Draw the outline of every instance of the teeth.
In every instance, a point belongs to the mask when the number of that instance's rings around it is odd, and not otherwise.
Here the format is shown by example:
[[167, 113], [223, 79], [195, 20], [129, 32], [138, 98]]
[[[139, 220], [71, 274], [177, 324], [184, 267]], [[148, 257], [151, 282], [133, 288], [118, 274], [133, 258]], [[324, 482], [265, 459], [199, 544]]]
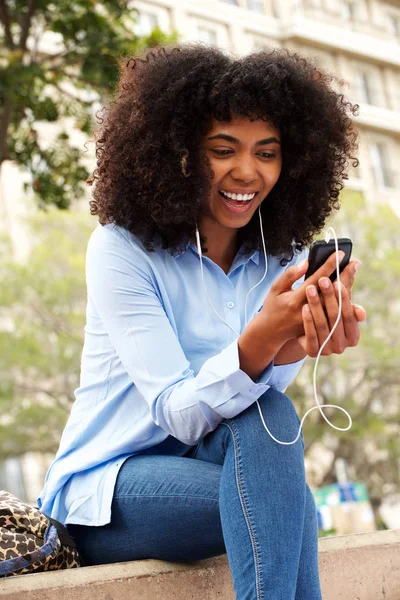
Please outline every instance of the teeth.
[[256, 193], [246, 194], [240, 194], [230, 193], [223, 190], [220, 190], [223, 195], [228, 198], [237, 201], [248, 201], [254, 198], [255, 194]]

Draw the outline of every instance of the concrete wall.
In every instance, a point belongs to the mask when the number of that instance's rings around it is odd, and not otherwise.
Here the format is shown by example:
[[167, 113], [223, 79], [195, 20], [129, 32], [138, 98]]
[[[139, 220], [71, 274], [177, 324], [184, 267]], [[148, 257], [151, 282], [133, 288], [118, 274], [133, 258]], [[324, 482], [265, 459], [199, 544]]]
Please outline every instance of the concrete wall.
[[[0, 580], [0, 600], [193, 600], [235, 600], [227, 558], [221, 556], [216, 558], [185, 565], [160, 561], [147, 560], [48, 573], [19, 576]], [[320, 573], [324, 600], [400, 600], [400, 530], [396, 530], [326, 538], [319, 540]]]

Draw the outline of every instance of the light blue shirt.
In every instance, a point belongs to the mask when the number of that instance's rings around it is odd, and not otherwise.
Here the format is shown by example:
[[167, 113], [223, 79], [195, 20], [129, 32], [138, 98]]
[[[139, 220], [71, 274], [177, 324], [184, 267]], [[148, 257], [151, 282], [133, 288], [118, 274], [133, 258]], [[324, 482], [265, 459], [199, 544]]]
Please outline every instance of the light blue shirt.
[[[112, 498], [118, 471], [128, 456], [148, 450], [182, 456], [226, 418], [231, 418], [242, 412], [271, 387], [284, 391], [297, 375], [303, 361], [289, 365], [275, 366], [271, 363], [256, 383], [239, 368], [237, 335], [215, 315], [207, 301], [202, 281], [197, 248], [191, 244], [180, 254], [161, 249], [148, 253], [138, 238], [122, 227], [111, 225], [97, 227], [91, 236], [87, 250], [86, 273], [88, 295], [84, 346], [82, 356], [80, 385], [55, 458], [48, 472], [38, 504], [43, 512], [62, 522], [98, 526], [110, 523]], [[236, 332], [244, 330], [244, 305], [248, 291], [261, 279], [265, 269], [264, 254], [257, 252], [249, 255], [240, 250], [227, 274], [208, 257], [203, 257], [205, 283], [214, 308]], [[249, 296], [247, 313], [250, 320], [260, 309], [271, 284], [287, 267], [281, 266], [279, 258], [270, 256], [267, 277]], [[304, 259], [305, 251], [295, 257], [289, 265]]]

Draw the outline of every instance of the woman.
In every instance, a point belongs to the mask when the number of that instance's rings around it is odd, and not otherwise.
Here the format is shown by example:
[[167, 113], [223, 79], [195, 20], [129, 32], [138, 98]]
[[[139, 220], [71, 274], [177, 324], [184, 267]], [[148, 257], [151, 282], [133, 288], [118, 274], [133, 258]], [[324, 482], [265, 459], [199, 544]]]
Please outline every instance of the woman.
[[[101, 223], [90, 238], [87, 255], [88, 302], [80, 386], [57, 455], [47, 475], [39, 503], [44, 512], [68, 524], [88, 565], [147, 558], [189, 562], [227, 552], [237, 599], [321, 599], [318, 571], [316, 509], [305, 479], [303, 440], [287, 446], [276, 443], [262, 425], [256, 399], [270, 432], [279, 440], [294, 441], [300, 423], [291, 400], [283, 392], [298, 372], [306, 355], [315, 356], [338, 314], [338, 293], [328, 278], [335, 266], [335, 255], [314, 275], [302, 284], [307, 268], [306, 247], [336, 207], [349, 161], [355, 161], [356, 137], [350, 116], [356, 109], [329, 86], [333, 79], [302, 58], [286, 51], [262, 52], [239, 59], [230, 58], [220, 50], [199, 45], [184, 45], [174, 48], [158, 48], [123, 65], [116, 100], [106, 109], [97, 141], [98, 166], [91, 181], [95, 185], [91, 207]], [[359, 340], [359, 325], [366, 313], [351, 304], [350, 296], [358, 261], [352, 261], [343, 274], [343, 304], [341, 321], [323, 354], [339, 353]], [[198, 229], [202, 248], [195, 244]]]

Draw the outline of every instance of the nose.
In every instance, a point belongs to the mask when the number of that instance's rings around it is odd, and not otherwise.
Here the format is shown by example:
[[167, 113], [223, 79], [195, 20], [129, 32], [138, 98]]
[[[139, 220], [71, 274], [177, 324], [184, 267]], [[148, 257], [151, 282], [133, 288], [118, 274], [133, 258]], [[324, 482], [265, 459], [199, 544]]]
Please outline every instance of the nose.
[[231, 175], [233, 179], [242, 181], [248, 183], [250, 183], [257, 179], [257, 170], [256, 161], [254, 157], [250, 156], [245, 156], [241, 155], [237, 160], [234, 166], [231, 170]]

